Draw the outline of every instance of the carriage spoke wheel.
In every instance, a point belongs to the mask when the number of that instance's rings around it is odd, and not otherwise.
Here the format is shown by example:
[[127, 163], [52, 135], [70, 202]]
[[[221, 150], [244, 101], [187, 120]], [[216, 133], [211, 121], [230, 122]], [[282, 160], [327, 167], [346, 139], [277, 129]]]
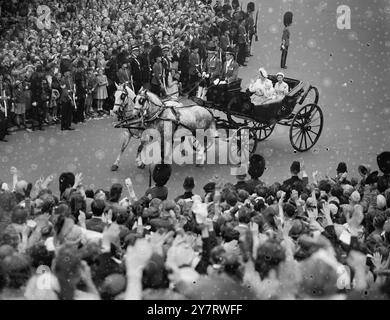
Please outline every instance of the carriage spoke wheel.
[[258, 127], [257, 130], [256, 134], [258, 142], [259, 141], [263, 141], [265, 140], [271, 135], [275, 128], [276, 124], [272, 124], [268, 126], [263, 126], [263, 125]]
[[308, 92], [306, 97], [305, 100], [306, 103], [318, 104], [319, 98], [319, 93], [317, 88], [312, 86], [311, 87]]
[[322, 111], [318, 105], [314, 104], [309, 104], [302, 107], [295, 115], [292, 121], [290, 128], [290, 140], [292, 147], [296, 150], [300, 152], [304, 152], [310, 150], [317, 142], [322, 132], [323, 126], [323, 115]]

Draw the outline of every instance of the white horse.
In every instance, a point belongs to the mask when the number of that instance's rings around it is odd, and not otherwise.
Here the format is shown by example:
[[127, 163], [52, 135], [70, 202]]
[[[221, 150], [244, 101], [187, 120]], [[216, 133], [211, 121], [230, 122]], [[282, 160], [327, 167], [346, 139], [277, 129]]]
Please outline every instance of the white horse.
[[[203, 164], [206, 158], [205, 153], [210, 145], [205, 146], [195, 138], [196, 131], [201, 129], [208, 142], [213, 143], [218, 134], [214, 117], [212, 113], [207, 109], [191, 101], [188, 106], [176, 101], [167, 101], [163, 102], [157, 95], [145, 89], [141, 88], [135, 100], [132, 116], [136, 118], [140, 118], [147, 129], [156, 129], [162, 138], [161, 143], [161, 150], [164, 150], [164, 139], [173, 139], [173, 136], [178, 129], [185, 129], [186, 136], [189, 136], [192, 141], [193, 148], [196, 152], [196, 164]], [[172, 126], [171, 136], [164, 131], [165, 125], [169, 121]], [[143, 166], [142, 160], [139, 152], [136, 160], [139, 167]], [[141, 141], [141, 145], [139, 151], [149, 142], [147, 141]], [[181, 137], [183, 141], [187, 137]]]
[[[133, 113], [134, 106], [134, 102], [136, 95], [129, 86], [125, 84], [121, 85], [116, 85], [117, 90], [115, 93], [115, 100], [114, 107], [112, 112], [117, 115], [118, 121], [122, 122], [131, 117]], [[140, 136], [141, 132], [140, 130], [126, 128], [121, 136], [121, 148], [119, 153], [114, 163], [111, 168], [112, 171], [117, 171], [120, 163], [121, 157], [128, 146], [130, 142], [131, 137], [136, 137]], [[139, 148], [139, 153], [141, 150]]]

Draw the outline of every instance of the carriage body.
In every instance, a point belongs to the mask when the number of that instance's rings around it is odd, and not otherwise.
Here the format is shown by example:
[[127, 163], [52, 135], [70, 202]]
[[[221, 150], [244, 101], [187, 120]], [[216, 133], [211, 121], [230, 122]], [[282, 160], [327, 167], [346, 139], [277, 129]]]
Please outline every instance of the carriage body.
[[[254, 152], [257, 146], [257, 142], [262, 141], [269, 137], [277, 124], [290, 127], [290, 142], [294, 149], [301, 152], [310, 150], [316, 144], [322, 131], [323, 123], [323, 116], [321, 108], [318, 106], [319, 96], [317, 88], [309, 84], [302, 81], [290, 78], [283, 79], [288, 85], [290, 89], [289, 93], [282, 98], [276, 99], [270, 99], [259, 105], [254, 105], [251, 101], [251, 94], [247, 91], [243, 92], [241, 89], [241, 78], [228, 85], [216, 86], [209, 88], [206, 105], [211, 109], [220, 111], [226, 114], [227, 120], [215, 116], [219, 128], [240, 130], [249, 129], [254, 145], [250, 151]], [[277, 81], [277, 75], [269, 75], [268, 77], [274, 85]]]

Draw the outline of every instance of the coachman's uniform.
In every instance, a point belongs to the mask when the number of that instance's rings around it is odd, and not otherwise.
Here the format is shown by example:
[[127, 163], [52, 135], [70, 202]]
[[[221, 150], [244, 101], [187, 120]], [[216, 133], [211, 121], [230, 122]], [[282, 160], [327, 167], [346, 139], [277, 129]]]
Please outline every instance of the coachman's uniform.
[[[138, 58], [138, 57], [133, 54], [132, 55], [130, 58], [130, 62], [132, 79], [135, 92], [138, 93], [143, 84], [142, 73], [142, 69], [141, 64]], [[134, 47], [133, 50], [135, 50], [136, 48], [140, 49], [137, 47]]]

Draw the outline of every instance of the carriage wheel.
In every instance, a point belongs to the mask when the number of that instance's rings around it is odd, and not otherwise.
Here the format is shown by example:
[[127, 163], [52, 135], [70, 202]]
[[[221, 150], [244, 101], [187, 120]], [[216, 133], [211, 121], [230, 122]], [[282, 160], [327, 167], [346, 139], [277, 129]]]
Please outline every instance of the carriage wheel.
[[305, 97], [306, 98], [299, 103], [302, 104], [306, 101], [306, 103], [309, 103], [318, 104], [319, 98], [319, 92], [317, 88], [311, 85]]
[[317, 142], [321, 134], [323, 127], [323, 115], [322, 111], [318, 105], [314, 104], [309, 104], [302, 107], [295, 115], [292, 121], [290, 129], [290, 140], [292, 147], [296, 150], [300, 152], [304, 152], [310, 150]]
[[271, 135], [275, 128], [276, 124], [277, 123], [264, 127], [258, 128], [256, 134], [258, 142], [259, 141], [263, 141], [265, 140]]

